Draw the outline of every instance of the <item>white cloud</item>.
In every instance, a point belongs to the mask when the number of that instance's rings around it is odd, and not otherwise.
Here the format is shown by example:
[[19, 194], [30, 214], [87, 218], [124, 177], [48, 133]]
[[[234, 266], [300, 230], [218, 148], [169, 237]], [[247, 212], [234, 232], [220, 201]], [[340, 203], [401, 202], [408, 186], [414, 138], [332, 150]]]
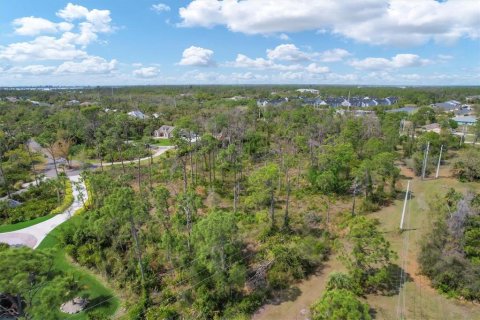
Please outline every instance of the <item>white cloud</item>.
[[55, 23], [43, 18], [40, 18], [31, 16], [29, 17], [24, 17], [13, 20], [13, 25], [15, 29], [15, 33], [19, 35], [29, 36], [33, 36], [44, 33], [53, 33], [69, 31], [74, 27], [73, 24], [65, 22]]
[[243, 81], [266, 80], [269, 78], [268, 75], [255, 74], [251, 72], [247, 72], [245, 73], [232, 73], [231, 76], [232, 80]]
[[143, 78], [154, 78], [158, 76], [159, 74], [159, 69], [156, 67], [143, 67], [133, 71], [133, 73], [136, 77]]
[[267, 49], [267, 56], [270, 60], [287, 61], [303, 61], [311, 59], [307, 53], [303, 52], [299, 49], [293, 44], [282, 44], [273, 49]]
[[68, 3], [66, 7], [60, 10], [56, 13], [58, 17], [65, 19], [66, 21], [85, 20], [79, 24], [80, 34], [76, 35], [75, 39], [75, 43], [85, 46], [98, 39], [97, 33], [108, 33], [113, 31], [114, 29], [111, 24], [110, 10], [102, 10], [94, 9], [90, 10], [82, 6]]
[[311, 72], [309, 73], [319, 74], [331, 72], [330, 71], [328, 67], [320, 66], [315, 63], [311, 63], [306, 67], [306, 71]]
[[318, 54], [319, 57], [322, 62], [333, 62], [340, 61], [349, 56], [351, 56], [350, 52], [344, 49], [337, 48], [335, 49], [329, 50], [322, 52]]
[[12, 73], [24, 74], [39, 75], [44, 75], [49, 74], [55, 71], [56, 67], [52, 66], [38, 65], [27, 65], [29, 66], [24, 66], [20, 67], [20, 66], [13, 67], [7, 70], [7, 72]]
[[235, 61], [231, 63], [227, 63], [227, 66], [228, 65], [239, 68], [263, 69], [273, 68], [274, 64], [272, 61], [261, 58], [252, 59], [247, 56], [242, 54], [238, 54]]
[[194, 46], [191, 46], [183, 51], [182, 58], [178, 65], [189, 66], [202, 66], [204, 67], [209, 66], [213, 66], [216, 64], [213, 60], [213, 56], [214, 52], [212, 50]]
[[210, 27], [217, 25], [224, 25], [232, 31], [250, 34], [271, 34], [285, 32], [296, 32], [308, 30], [326, 30], [362, 42], [376, 44], [417, 45], [425, 43], [432, 39], [438, 42], [452, 42], [462, 37], [480, 38], [480, 7], [475, 0], [449, 0], [445, 1], [427, 0], [408, 1], [404, 0], [346, 0], [340, 1], [312, 0], [278, 0], [274, 1], [256, 0], [231, 0], [227, 1], [207, 0], [193, 0], [186, 7], [180, 8], [179, 13], [182, 19], [180, 26], [189, 27], [197, 26]]
[[169, 6], [163, 3], [159, 3], [157, 4], [153, 4], [151, 7], [152, 10], [158, 12], [156, 13], [167, 12], [171, 10], [171, 8]]
[[55, 73], [62, 74], [80, 74], [84, 73], [93, 74], [105, 74], [110, 73], [116, 69], [118, 61], [114, 59], [110, 61], [108, 61], [103, 58], [95, 56], [90, 56], [80, 61], [68, 61], [63, 63], [56, 69]]
[[287, 34], [283, 33], [282, 32], [279, 36], [279, 39], [286, 41], [291, 39], [290, 38]]
[[412, 54], [398, 54], [390, 59], [370, 57], [362, 60], [353, 60], [348, 63], [357, 69], [364, 70], [382, 70], [403, 68], [414, 67], [418, 67], [423, 66], [431, 62], [429, 60], [420, 58], [418, 55]]
[[31, 41], [23, 42], [13, 43], [5, 47], [0, 47], [0, 59], [4, 59], [12, 61], [43, 60], [68, 60], [85, 57], [88, 53], [74, 46], [68, 32], [63, 37], [57, 38], [49, 36], [40, 36]]

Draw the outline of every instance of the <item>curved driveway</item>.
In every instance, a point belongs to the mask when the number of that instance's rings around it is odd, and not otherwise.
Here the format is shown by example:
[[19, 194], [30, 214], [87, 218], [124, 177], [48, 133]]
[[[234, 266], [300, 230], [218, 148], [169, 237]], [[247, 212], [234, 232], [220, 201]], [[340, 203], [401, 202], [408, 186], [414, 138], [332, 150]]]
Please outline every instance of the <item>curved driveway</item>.
[[[0, 233], [0, 242], [6, 243], [10, 245], [17, 246], [23, 245], [34, 249], [38, 247], [42, 241], [47, 235], [50, 232], [59, 225], [67, 220], [79, 209], [83, 207], [83, 201], [79, 196], [81, 191], [83, 195], [83, 200], [87, 201], [88, 196], [84, 182], [80, 180], [80, 176], [78, 175], [68, 177], [72, 184], [72, 188], [74, 200], [71, 206], [61, 214], [56, 215], [50, 219], [32, 226], [12, 232]], [[80, 181], [79, 188], [74, 184]]]
[[[83, 207], [83, 202], [79, 197], [79, 192], [74, 183], [80, 181], [80, 171], [72, 171], [67, 173], [72, 185], [74, 200], [71, 206], [65, 211], [45, 221], [26, 228], [10, 232], [0, 233], [0, 243], [6, 243], [13, 246], [27, 246], [34, 249], [38, 247], [47, 234], [59, 225], [67, 220], [79, 209]], [[157, 149], [155, 153], [151, 157], [154, 158], [175, 147], [171, 146], [162, 146]], [[49, 158], [46, 177], [48, 178], [52, 176], [54, 172], [53, 163]], [[81, 180], [80, 189], [82, 191], [84, 200], [86, 202], [88, 196], [84, 182]], [[31, 144], [32, 150], [45, 152], [40, 146], [33, 141]], [[129, 161], [124, 161], [124, 164], [135, 163], [139, 160], [131, 160]], [[94, 169], [101, 164], [94, 163], [92, 169]], [[149, 157], [141, 158], [140, 161], [150, 159], [150, 156]], [[113, 165], [110, 163], [105, 163], [102, 165], [106, 166]], [[114, 162], [113, 164], [121, 164], [121, 162]]]

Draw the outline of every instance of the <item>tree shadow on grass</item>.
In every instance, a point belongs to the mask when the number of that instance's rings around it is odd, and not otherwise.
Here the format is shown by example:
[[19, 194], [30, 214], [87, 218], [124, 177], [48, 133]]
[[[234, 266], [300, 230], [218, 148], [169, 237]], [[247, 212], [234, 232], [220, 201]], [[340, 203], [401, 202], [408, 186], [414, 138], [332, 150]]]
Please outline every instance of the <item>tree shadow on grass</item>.
[[400, 289], [405, 286], [407, 282], [413, 281], [413, 278], [404, 270], [399, 266], [395, 264], [390, 264], [387, 268], [387, 278], [379, 287], [377, 294], [379, 294], [387, 296], [391, 296], [399, 294]]
[[96, 310], [98, 308], [108, 308], [113, 301], [113, 296], [111, 295], [100, 295], [90, 300], [89, 301], [86, 307], [87, 311], [88, 312]]
[[295, 301], [301, 294], [301, 290], [297, 287], [293, 286], [286, 289], [279, 290], [274, 292], [267, 302], [269, 304], [275, 305], [279, 305], [284, 302], [289, 301]]

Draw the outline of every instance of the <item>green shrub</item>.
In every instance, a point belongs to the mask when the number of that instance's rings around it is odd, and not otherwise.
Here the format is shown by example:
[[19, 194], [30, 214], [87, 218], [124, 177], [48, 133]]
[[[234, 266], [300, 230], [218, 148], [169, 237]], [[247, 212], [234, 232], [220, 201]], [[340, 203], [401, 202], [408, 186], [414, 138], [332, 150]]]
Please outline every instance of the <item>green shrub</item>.
[[312, 320], [370, 320], [369, 307], [367, 304], [363, 303], [350, 291], [343, 289], [334, 289], [326, 292], [321, 299], [314, 304], [311, 308]]

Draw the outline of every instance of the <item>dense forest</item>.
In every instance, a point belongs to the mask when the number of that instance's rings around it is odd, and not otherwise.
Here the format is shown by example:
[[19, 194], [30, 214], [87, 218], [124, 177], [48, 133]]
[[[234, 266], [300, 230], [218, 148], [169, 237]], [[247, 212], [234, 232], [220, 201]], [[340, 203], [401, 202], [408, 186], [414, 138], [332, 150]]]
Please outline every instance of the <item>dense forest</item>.
[[[454, 162], [454, 174], [462, 181], [478, 181], [480, 177], [479, 151], [451, 132], [458, 126], [448, 119], [452, 116], [433, 109], [430, 104], [448, 99], [464, 100], [465, 96], [478, 92], [478, 88], [397, 88], [321, 87], [321, 94], [327, 96], [365, 95], [378, 97], [397, 96], [400, 100], [396, 106], [366, 108], [370, 113], [359, 114], [327, 107], [300, 106], [294, 102], [264, 107], [258, 106], [255, 100], [266, 97], [293, 95], [297, 88], [287, 86], [233, 87], [158, 87], [94, 88], [42, 91], [0, 91], [0, 97], [22, 97], [18, 102], [0, 101], [0, 196], [19, 201], [21, 206], [0, 205], [0, 226], [23, 222], [47, 215], [71, 202], [72, 186], [65, 175], [72, 171], [79, 172], [86, 184], [89, 199], [84, 210], [62, 225], [55, 239], [69, 261], [104, 279], [115, 292], [122, 292], [124, 319], [247, 319], [264, 304], [322, 268], [332, 255], [338, 255], [345, 271], [330, 274], [326, 289], [311, 307], [312, 319], [372, 319], [375, 314], [364, 298], [370, 294], [388, 296], [398, 293], [398, 256], [371, 213], [391, 205], [403, 195], [399, 163], [404, 163], [417, 176], [434, 174], [441, 151], [445, 162]], [[473, 300], [480, 299], [480, 252], [479, 194], [462, 194], [451, 189], [446, 196], [432, 200], [431, 210], [436, 222], [431, 236], [424, 240], [420, 256], [421, 272], [431, 278], [434, 287], [453, 296]], [[53, 319], [62, 317], [58, 310], [47, 310], [49, 304], [57, 306], [80, 293], [88, 300], [90, 291], [82, 289], [76, 276], [53, 266], [54, 255], [48, 250], [16, 249], [1, 245], [0, 250], [0, 297], [1, 304], [16, 316], [41, 320], [44, 313]], [[43, 179], [47, 160], [51, 158], [51, 177], [22, 193], [16, 194], [24, 183]], [[163, 125], [176, 126], [168, 140], [153, 139], [154, 131]], [[112, 316], [93, 305], [85, 311], [87, 319], [103, 319]], [[387, 110], [415, 103], [420, 108], [412, 114]], [[439, 122], [443, 128], [440, 133], [422, 131], [421, 126]], [[166, 145], [173, 147], [159, 157], [154, 157], [156, 150]], [[134, 110], [141, 111], [147, 117], [137, 118], [126, 113]], [[480, 135], [478, 125], [470, 129], [476, 140]], [[32, 106], [30, 100], [45, 102], [50, 106]], [[26, 261], [13, 268], [9, 262]], [[89, 103], [68, 105], [71, 100]], [[424, 160], [427, 143], [430, 157]], [[18, 279], [18, 286], [9, 281], [13, 278]]]

